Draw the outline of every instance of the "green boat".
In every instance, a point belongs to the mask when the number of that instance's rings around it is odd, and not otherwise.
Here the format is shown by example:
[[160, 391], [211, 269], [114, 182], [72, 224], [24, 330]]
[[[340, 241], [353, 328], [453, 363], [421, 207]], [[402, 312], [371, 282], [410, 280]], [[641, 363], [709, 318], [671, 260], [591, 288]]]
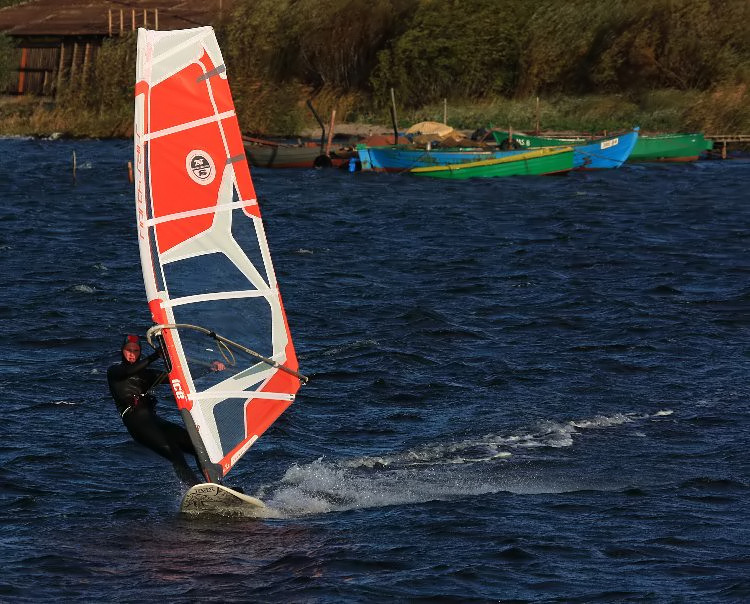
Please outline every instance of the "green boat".
[[[713, 141], [706, 139], [702, 133], [676, 133], [672, 134], [640, 135], [627, 161], [632, 162], [650, 162], [654, 161], [677, 162], [685, 162], [696, 161], [704, 152], [713, 148]], [[509, 143], [511, 133], [507, 131], [493, 130], [493, 136], [498, 145], [502, 148], [518, 147], [523, 148], [532, 148], [565, 145], [578, 145], [590, 142], [593, 138], [580, 135], [563, 136], [555, 137], [534, 135], [512, 132], [512, 140], [515, 145]]]
[[505, 157], [458, 164], [431, 166], [410, 169], [410, 173], [419, 176], [448, 179], [491, 178], [524, 175], [540, 175], [562, 173], [572, 170], [574, 157], [573, 146], [547, 147]]
[[685, 134], [668, 134], [644, 136], [639, 137], [628, 161], [636, 161], [647, 162], [651, 161], [684, 162], [696, 161], [704, 152], [713, 149], [713, 141], [708, 139], [701, 133], [687, 133]]

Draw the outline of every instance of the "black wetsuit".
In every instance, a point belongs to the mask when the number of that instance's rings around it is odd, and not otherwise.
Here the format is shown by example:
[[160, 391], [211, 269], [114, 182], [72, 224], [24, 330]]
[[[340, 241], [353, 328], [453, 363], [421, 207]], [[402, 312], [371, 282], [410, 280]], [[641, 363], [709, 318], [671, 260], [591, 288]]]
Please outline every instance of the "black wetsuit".
[[129, 363], [123, 358], [121, 362], [108, 368], [107, 375], [110, 391], [126, 428], [135, 441], [149, 448], [170, 461], [181, 481], [189, 485], [193, 485], [199, 482], [195, 474], [187, 464], [184, 453], [196, 456], [196, 452], [186, 429], [178, 425], [158, 417], [155, 413], [156, 400], [148, 391], [160, 381], [164, 373], [148, 367], [152, 362], [160, 358], [160, 353], [157, 351], [146, 357], [141, 358], [134, 363]]

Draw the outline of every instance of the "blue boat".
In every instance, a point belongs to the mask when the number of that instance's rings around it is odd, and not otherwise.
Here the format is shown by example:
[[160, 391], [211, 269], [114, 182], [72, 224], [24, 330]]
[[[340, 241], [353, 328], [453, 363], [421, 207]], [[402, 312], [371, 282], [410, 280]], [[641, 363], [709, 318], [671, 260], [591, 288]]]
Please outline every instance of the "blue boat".
[[449, 165], [487, 160], [522, 153], [529, 150], [496, 151], [485, 149], [474, 148], [432, 149], [418, 148], [408, 145], [370, 146], [359, 144], [357, 149], [362, 171], [395, 172], [406, 172], [413, 168]]
[[583, 170], [612, 169], [620, 167], [628, 158], [632, 152], [638, 139], [639, 128], [635, 127], [632, 131], [616, 136], [604, 138], [574, 146], [574, 169]]
[[[361, 144], [356, 147], [362, 171], [403, 172], [416, 168], [442, 166], [504, 158], [529, 150], [529, 148], [499, 151], [479, 148], [431, 149], [419, 148], [407, 145], [371, 146]], [[574, 145], [574, 170], [589, 170], [618, 168], [627, 160], [635, 145], [638, 138], [638, 128], [634, 128], [631, 132]]]

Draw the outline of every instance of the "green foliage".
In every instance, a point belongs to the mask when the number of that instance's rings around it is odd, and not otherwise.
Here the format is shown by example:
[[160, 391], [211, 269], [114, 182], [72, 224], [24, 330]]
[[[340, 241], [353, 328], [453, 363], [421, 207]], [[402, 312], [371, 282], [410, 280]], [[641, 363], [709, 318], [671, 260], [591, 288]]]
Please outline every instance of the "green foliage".
[[[377, 61], [377, 53], [399, 32], [406, 15], [414, 8], [416, 0], [238, 0], [231, 16], [218, 32], [221, 41], [226, 41], [224, 53], [238, 104], [243, 126], [249, 130], [289, 132], [288, 128], [310, 122], [313, 118], [304, 106], [305, 98], [311, 96], [347, 96], [347, 91], [365, 90], [371, 72]], [[320, 108], [325, 115], [334, 107]]]
[[[542, 97], [540, 120], [544, 128], [614, 129], [637, 124], [646, 129], [670, 129], [681, 123], [696, 129], [750, 129], [750, 26], [750, 0], [235, 0], [224, 21], [215, 25], [226, 63], [242, 129], [266, 134], [292, 134], [317, 125], [304, 102], [310, 97], [324, 120], [336, 109], [338, 121], [365, 120], [389, 124], [390, 89], [394, 89], [401, 126], [424, 119], [443, 120], [443, 99], [448, 99], [449, 118], [454, 126], [470, 128], [492, 121], [524, 130], [536, 126], [535, 97]], [[99, 132], [126, 132], [131, 128], [135, 41], [133, 35], [105, 42], [86, 74], [80, 74], [57, 95], [56, 122]], [[11, 73], [17, 59], [10, 41], [0, 36], [0, 73]]]
[[15, 43], [10, 37], [5, 34], [0, 34], [0, 90], [5, 91], [17, 77], [17, 73], [15, 70], [18, 66], [19, 51], [16, 47]]
[[597, 0], [573, 0], [563, 3], [556, 0], [547, 0], [540, 4], [529, 24], [521, 67], [522, 76], [517, 94], [561, 92], [571, 93], [624, 92], [630, 93], [661, 88], [706, 90], [717, 83], [735, 77], [750, 60], [750, 4], [744, 0], [624, 0], [608, 2]]
[[533, 3], [526, 3], [492, 0], [473, 0], [468, 8], [466, 0], [422, 0], [407, 29], [390, 48], [380, 52], [378, 66], [373, 75], [371, 81], [376, 97], [384, 104], [388, 101], [389, 89], [393, 88], [399, 100], [408, 106], [417, 106], [444, 98], [468, 98], [485, 96], [491, 94], [512, 94], [516, 83], [519, 58], [522, 50], [519, 40], [519, 30], [533, 10]]
[[71, 125], [83, 124], [99, 136], [112, 135], [128, 131], [132, 127], [133, 115], [133, 90], [135, 69], [136, 33], [129, 33], [121, 37], [105, 40], [87, 71], [68, 76], [62, 89], [58, 90], [56, 112], [58, 116], [65, 116]]

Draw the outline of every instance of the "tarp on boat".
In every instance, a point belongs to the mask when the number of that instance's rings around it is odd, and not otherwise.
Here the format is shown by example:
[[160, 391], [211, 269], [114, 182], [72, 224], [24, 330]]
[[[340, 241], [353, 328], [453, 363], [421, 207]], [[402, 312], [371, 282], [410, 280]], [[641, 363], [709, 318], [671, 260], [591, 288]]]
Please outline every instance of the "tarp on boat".
[[424, 121], [413, 125], [408, 129], [406, 130], [406, 134], [413, 135], [436, 135], [440, 138], [445, 138], [455, 133], [457, 136], [461, 136], [451, 127], [442, 123], [431, 121]]

